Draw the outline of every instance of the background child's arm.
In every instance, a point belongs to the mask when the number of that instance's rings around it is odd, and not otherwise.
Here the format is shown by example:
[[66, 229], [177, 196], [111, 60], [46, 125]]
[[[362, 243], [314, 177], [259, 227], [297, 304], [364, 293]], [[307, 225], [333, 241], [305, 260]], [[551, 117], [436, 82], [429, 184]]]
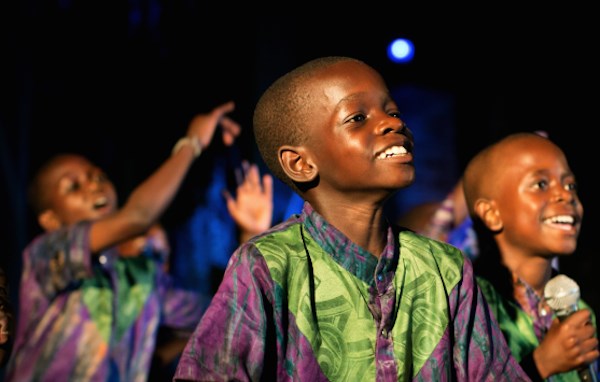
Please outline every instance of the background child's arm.
[[[187, 144], [182, 146], [169, 157], [155, 172], [133, 191], [124, 206], [113, 214], [94, 222], [90, 230], [90, 247], [94, 253], [145, 232], [160, 216], [168, 206], [174, 197], [186, 175], [195, 157], [194, 144]], [[192, 139], [197, 139], [201, 148], [205, 148], [211, 141], [217, 125], [222, 125], [223, 141], [226, 145], [231, 145], [241, 130], [239, 125], [224, 114], [234, 110], [234, 102], [229, 102], [214, 108], [211, 112], [196, 116], [191, 122], [188, 128], [187, 137]]]

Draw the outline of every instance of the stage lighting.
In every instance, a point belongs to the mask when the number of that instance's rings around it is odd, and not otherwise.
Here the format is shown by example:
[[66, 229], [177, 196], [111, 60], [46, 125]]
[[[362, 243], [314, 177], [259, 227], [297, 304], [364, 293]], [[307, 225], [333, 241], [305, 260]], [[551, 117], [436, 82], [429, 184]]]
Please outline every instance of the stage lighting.
[[414, 48], [413, 44], [410, 40], [403, 38], [398, 38], [391, 42], [388, 46], [388, 56], [390, 60], [396, 63], [407, 63], [412, 61], [414, 54]]

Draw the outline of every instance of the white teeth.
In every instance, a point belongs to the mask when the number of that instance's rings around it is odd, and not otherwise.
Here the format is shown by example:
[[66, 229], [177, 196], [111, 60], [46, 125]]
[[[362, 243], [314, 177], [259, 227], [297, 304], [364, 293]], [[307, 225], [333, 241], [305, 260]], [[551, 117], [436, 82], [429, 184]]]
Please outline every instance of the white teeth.
[[385, 159], [385, 158], [394, 156], [399, 155], [403, 155], [407, 154], [407, 149], [403, 146], [394, 146], [387, 149], [383, 152], [378, 155], [379, 160], [380, 159]]
[[96, 208], [100, 208], [104, 206], [108, 203], [108, 199], [107, 198], [103, 196], [104, 197], [99, 197], [94, 203], [94, 207]]
[[567, 215], [561, 215], [559, 216], [554, 216], [544, 220], [547, 222], [557, 224], [574, 224], [575, 220], [573, 216]]

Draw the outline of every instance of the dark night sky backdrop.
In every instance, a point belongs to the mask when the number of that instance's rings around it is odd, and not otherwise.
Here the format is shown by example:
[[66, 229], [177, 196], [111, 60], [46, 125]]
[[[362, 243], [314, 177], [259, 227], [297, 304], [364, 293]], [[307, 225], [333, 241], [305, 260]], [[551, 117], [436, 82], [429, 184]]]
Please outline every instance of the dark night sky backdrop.
[[[62, 1], [58, 2], [30, 1], [0, 5], [0, 123], [1, 197], [2, 267], [15, 270], [23, 245], [31, 239], [35, 229], [24, 200], [24, 188], [32, 170], [51, 154], [72, 149], [86, 154], [107, 170], [124, 200], [128, 192], [158, 166], [184, 131], [190, 117], [230, 98], [239, 105], [233, 115], [246, 128], [239, 144], [243, 156], [254, 156], [250, 119], [256, 98], [273, 79], [308, 59], [323, 55], [348, 55], [363, 59], [381, 71], [391, 88], [414, 86], [449, 95], [454, 101], [454, 142], [459, 170], [471, 155], [492, 140], [511, 131], [544, 129], [564, 148], [577, 176], [586, 213], [578, 254], [560, 263], [580, 284], [584, 298], [600, 311], [596, 274], [598, 259], [593, 243], [599, 227], [597, 195], [593, 186], [598, 161], [595, 141], [598, 75], [597, 44], [592, 37], [598, 28], [587, 20], [590, 10], [543, 9], [526, 13], [520, 8], [466, 14], [455, 9], [412, 10], [369, 3], [362, 8], [325, 12], [317, 8], [283, 10], [272, 8], [240, 9], [231, 4], [216, 6], [197, 1]], [[415, 61], [407, 66], [388, 63], [384, 50], [392, 37], [407, 36], [416, 44]]]

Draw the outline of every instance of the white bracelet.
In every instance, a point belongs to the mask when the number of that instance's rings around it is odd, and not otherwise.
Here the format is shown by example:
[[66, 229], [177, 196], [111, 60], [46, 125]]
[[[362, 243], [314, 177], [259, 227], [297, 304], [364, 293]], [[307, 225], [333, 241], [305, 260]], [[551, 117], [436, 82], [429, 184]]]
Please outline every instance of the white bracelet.
[[202, 148], [197, 136], [189, 137], [186, 136], [179, 139], [174, 146], [172, 150], [172, 155], [173, 155], [179, 151], [182, 147], [186, 145], [190, 145], [192, 147], [194, 155], [194, 158], [197, 158], [202, 152]]

